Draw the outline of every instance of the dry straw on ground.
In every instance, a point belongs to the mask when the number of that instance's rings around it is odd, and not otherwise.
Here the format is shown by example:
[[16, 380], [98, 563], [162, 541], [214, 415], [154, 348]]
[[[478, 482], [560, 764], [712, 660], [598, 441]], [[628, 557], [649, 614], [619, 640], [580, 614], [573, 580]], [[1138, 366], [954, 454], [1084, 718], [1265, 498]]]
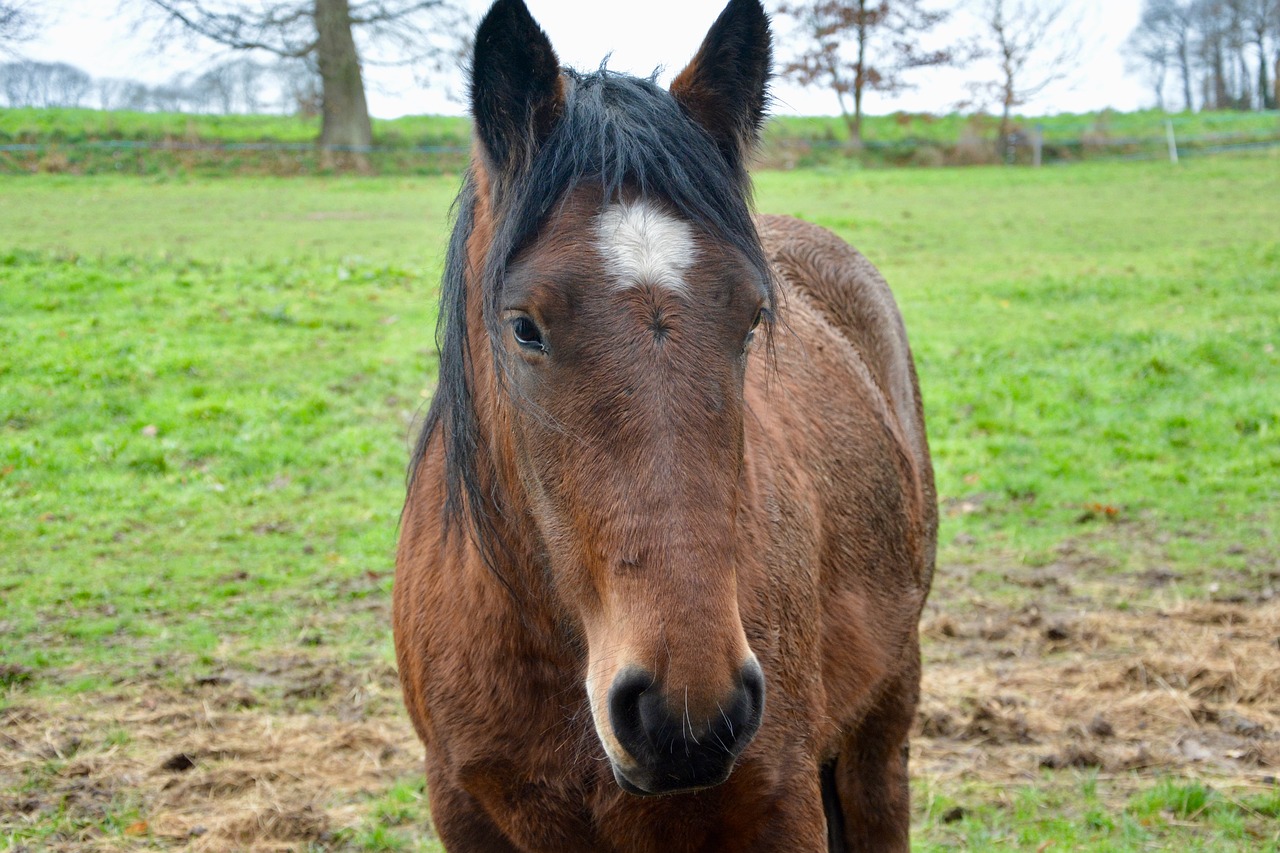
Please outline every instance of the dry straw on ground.
[[[400, 705], [394, 671], [354, 671], [330, 659], [285, 658], [251, 672], [222, 671], [194, 676], [185, 691], [140, 682], [78, 705], [18, 704], [0, 713], [0, 790], [0, 830], [51, 820], [64, 827], [48, 842], [60, 850], [122, 850], [142, 842], [172, 849], [273, 851], [325, 847], [351, 829], [369, 825], [371, 802], [398, 780], [421, 778], [421, 751]], [[934, 608], [924, 622], [926, 666], [912, 770], [935, 790], [965, 783], [1001, 785], [1040, 780], [1044, 768], [1093, 768], [1118, 790], [1140, 784], [1153, 770], [1209, 778], [1219, 785], [1272, 786], [1280, 760], [1280, 605], [1188, 604], [1143, 612], [1069, 610], [1066, 597], [1047, 594], [1042, 605], [1026, 604], [1010, 609], [967, 602], [960, 617]], [[130, 802], [141, 818], [113, 834], [102, 828]]]

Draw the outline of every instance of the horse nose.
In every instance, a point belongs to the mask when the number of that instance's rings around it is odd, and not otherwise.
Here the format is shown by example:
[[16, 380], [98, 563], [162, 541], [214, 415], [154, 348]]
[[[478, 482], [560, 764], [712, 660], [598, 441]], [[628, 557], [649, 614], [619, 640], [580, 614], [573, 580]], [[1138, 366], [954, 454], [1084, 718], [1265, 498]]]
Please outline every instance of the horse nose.
[[609, 718], [618, 742], [636, 762], [624, 770], [615, 766], [615, 774], [622, 774], [618, 781], [632, 793], [653, 794], [707, 787], [727, 780], [735, 761], [757, 732], [763, 715], [765, 692], [764, 674], [754, 656], [737, 673], [730, 692], [716, 700], [716, 710], [707, 718], [690, 717], [684, 688], [664, 689], [651, 673], [637, 667], [627, 667], [616, 676], [608, 695]]

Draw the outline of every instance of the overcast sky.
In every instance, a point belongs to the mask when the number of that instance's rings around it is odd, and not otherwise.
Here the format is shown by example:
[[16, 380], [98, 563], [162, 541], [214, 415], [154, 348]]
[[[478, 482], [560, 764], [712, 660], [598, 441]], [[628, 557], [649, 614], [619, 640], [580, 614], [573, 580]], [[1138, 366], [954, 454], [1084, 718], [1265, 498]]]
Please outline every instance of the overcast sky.
[[[664, 67], [660, 80], [669, 81], [692, 56], [709, 26], [723, 7], [726, 0], [525, 0], [566, 65], [593, 69], [609, 53], [611, 68], [643, 75]], [[155, 84], [179, 73], [198, 70], [219, 52], [212, 46], [205, 51], [178, 44], [158, 53], [147, 36], [138, 31], [136, 15], [122, 14], [117, 0], [32, 0], [33, 7], [44, 10], [49, 22], [40, 39], [23, 47], [23, 55], [33, 59], [70, 62], [99, 77], [129, 77]], [[1153, 99], [1138, 79], [1126, 73], [1119, 47], [1137, 23], [1141, 0], [1076, 0], [1072, 5], [1087, 47], [1079, 71], [1023, 109], [1028, 113], [1085, 112], [1110, 107], [1126, 111], [1148, 106]], [[461, 92], [460, 77], [423, 87], [404, 69], [367, 67], [370, 110], [379, 117], [426, 113], [461, 113], [464, 107], [444, 91]], [[982, 76], [980, 67], [959, 70], [923, 71], [910, 77], [916, 88], [893, 97], [870, 93], [865, 110], [873, 115], [898, 110], [948, 112], [966, 97], [965, 82]], [[775, 113], [817, 115], [839, 112], [833, 94], [814, 89], [804, 90], [779, 80], [774, 86]], [[977, 24], [968, 9], [978, 5], [978, 0], [950, 0], [956, 13], [942, 36], [973, 32]], [[489, 5], [483, 0], [464, 0], [477, 19]]]

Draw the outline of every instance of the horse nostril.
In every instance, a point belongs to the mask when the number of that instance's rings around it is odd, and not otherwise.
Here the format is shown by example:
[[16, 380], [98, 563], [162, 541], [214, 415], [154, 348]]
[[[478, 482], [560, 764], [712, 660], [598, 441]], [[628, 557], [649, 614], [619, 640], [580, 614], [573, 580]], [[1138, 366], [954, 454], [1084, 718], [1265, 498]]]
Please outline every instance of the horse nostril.
[[736, 757], [756, 733], [762, 720], [765, 697], [764, 674], [753, 657], [738, 673], [736, 689], [716, 703], [717, 710], [708, 718], [690, 718], [666, 696], [651, 673], [638, 667], [627, 667], [616, 676], [608, 695], [609, 720], [618, 743], [637, 761], [643, 764], [667, 754], [687, 754], [696, 749]]
[[[646, 690], [653, 686], [655, 680], [652, 674], [636, 667], [627, 667], [616, 676], [609, 690], [608, 699], [609, 718], [615, 734], [623, 748], [635, 758], [639, 759], [647, 753], [646, 725], [642, 714], [642, 700]], [[653, 706], [651, 701], [643, 704]]]
[[754, 657], [738, 671], [732, 689], [719, 697], [709, 715], [705, 710], [691, 715], [683, 696], [673, 696], [650, 672], [638, 667], [627, 667], [618, 673], [609, 690], [607, 702], [612, 739], [627, 755], [611, 754], [614, 773], [623, 789], [633, 793], [659, 793], [700, 788], [724, 782], [761, 725], [765, 698], [764, 675]]
[[765, 681], [763, 672], [757, 660], [753, 656], [741, 671], [740, 676], [744, 690], [750, 699], [756, 718], [762, 717], [763, 713], [765, 697]]
[[763, 716], [765, 689], [763, 673], [757, 661], [753, 657], [742, 669], [739, 674], [740, 687], [727, 707], [721, 707], [721, 720], [713, 721], [712, 730], [727, 751], [736, 754], [741, 751], [757, 731]]

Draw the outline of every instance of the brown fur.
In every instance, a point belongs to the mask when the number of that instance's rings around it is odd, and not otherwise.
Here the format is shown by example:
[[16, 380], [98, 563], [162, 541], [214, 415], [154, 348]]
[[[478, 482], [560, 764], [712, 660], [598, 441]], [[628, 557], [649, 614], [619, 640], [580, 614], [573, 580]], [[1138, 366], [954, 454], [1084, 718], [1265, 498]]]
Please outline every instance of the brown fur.
[[[883, 279], [863, 257], [828, 232], [790, 218], [758, 219], [762, 242], [783, 289], [771, 353], [757, 342], [739, 373], [726, 349], [745, 332], [759, 301], [759, 289], [742, 281], [742, 262], [702, 237], [693, 304], [647, 288], [600, 296], [600, 259], [582, 243], [600, 199], [580, 191], [572, 195], [552, 227], [518, 257], [510, 277], [532, 316], [557, 334], [558, 385], [537, 414], [515, 403], [497, 382], [476, 286], [468, 310], [476, 406], [490, 453], [482, 473], [505, 507], [498, 571], [514, 583], [504, 590], [469, 537], [442, 526], [443, 464], [439, 434], [428, 449], [407, 498], [398, 555], [393, 617], [400, 673], [409, 714], [426, 747], [428, 788], [436, 830], [451, 851], [819, 851], [829, 849], [818, 771], [832, 760], [848, 850], [906, 851], [909, 816], [905, 748], [919, 685], [918, 618], [932, 576], [937, 523], [933, 481], [916, 378], [901, 319]], [[627, 664], [650, 666], [697, 720], [709, 717], [746, 653], [755, 653], [766, 676], [767, 698], [763, 723], [726, 783], [696, 792], [644, 799], [622, 791], [612, 777], [583, 681], [606, 684]], [[470, 269], [481, 269], [493, 222], [481, 168]], [[667, 341], [648, 333], [655, 314], [671, 332]], [[534, 393], [546, 367], [534, 366]]]

